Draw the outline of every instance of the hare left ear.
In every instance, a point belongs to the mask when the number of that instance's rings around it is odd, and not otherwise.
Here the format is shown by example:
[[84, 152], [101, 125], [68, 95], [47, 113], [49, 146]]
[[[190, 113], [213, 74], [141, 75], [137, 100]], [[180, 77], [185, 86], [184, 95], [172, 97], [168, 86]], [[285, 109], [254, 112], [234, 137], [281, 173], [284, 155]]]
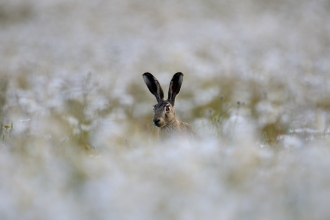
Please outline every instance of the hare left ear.
[[177, 73], [173, 75], [172, 80], [170, 82], [168, 94], [168, 100], [174, 107], [175, 101], [175, 99], [177, 95], [180, 91], [183, 80], [183, 74], [181, 72], [177, 72]]
[[143, 74], [143, 78], [150, 92], [155, 96], [158, 103], [159, 103], [163, 100], [164, 96], [163, 90], [162, 89], [158, 81], [151, 73], [147, 72]]

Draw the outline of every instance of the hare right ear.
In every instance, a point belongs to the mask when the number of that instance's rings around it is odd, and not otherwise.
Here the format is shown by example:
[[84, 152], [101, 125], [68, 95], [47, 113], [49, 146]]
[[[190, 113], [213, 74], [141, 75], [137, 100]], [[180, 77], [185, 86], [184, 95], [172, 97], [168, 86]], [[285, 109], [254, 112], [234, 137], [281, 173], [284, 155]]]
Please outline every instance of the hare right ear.
[[158, 81], [151, 73], [147, 72], [143, 74], [143, 78], [145, 83], [147, 86], [149, 90], [156, 98], [158, 103], [164, 98], [164, 94], [162, 89]]
[[177, 72], [173, 77], [170, 83], [168, 94], [168, 100], [174, 107], [175, 99], [177, 95], [180, 91], [183, 80], [183, 74], [181, 72]]

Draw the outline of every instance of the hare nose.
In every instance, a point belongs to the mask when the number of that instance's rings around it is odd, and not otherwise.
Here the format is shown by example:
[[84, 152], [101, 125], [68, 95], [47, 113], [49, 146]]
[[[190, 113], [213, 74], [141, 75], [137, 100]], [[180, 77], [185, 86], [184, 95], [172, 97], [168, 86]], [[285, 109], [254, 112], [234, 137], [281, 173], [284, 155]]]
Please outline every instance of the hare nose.
[[160, 119], [153, 119], [154, 124], [157, 125], [158, 125], [158, 124], [160, 121]]

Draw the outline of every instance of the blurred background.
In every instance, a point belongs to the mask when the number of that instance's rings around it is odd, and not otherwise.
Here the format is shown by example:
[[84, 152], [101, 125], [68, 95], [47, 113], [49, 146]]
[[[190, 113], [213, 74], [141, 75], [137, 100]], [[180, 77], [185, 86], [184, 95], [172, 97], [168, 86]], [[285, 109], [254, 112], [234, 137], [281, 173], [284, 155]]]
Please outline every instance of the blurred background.
[[[328, 208], [330, 192], [328, 169], [329, 165], [330, 79], [330, 2], [326, 0], [233, 0], [154, 1], [102, 0], [88, 1], [69, 0], [0, 0], [0, 119], [1, 125], [0, 158], [0, 219], [234, 219], [329, 219], [330, 215]], [[166, 95], [171, 77], [177, 72], [184, 72], [184, 81], [175, 106], [178, 119], [190, 123], [197, 135], [194, 141], [157, 142], [157, 130], [152, 124], [152, 106], [157, 102], [142, 81], [143, 72], [152, 72], [160, 82]]]

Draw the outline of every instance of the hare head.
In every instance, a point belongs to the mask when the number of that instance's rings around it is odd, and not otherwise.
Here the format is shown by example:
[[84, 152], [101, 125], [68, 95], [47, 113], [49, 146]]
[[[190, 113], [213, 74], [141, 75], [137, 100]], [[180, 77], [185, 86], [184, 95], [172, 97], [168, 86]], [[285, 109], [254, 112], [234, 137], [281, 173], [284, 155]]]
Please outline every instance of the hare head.
[[160, 134], [161, 136], [166, 133], [172, 133], [178, 131], [183, 131], [188, 130], [189, 125], [185, 123], [181, 122], [176, 119], [175, 110], [174, 112], [175, 99], [180, 91], [183, 80], [183, 73], [179, 72], [175, 74], [170, 82], [168, 94], [168, 99], [164, 101], [164, 93], [157, 79], [150, 73], [147, 72], [143, 74], [143, 79], [149, 90], [155, 97], [158, 103], [153, 107], [154, 113], [153, 121], [154, 125], [160, 128]]

